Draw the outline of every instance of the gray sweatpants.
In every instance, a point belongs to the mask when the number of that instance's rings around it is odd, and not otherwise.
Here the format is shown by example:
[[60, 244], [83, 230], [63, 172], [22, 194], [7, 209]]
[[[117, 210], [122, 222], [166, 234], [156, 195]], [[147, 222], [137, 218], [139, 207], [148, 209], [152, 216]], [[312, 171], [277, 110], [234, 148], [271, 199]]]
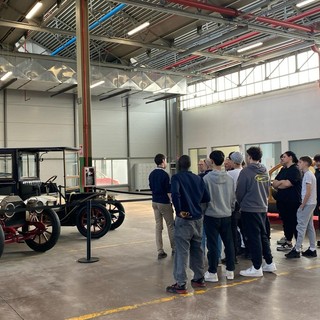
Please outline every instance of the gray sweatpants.
[[303, 210], [300, 207], [297, 212], [297, 227], [296, 227], [298, 235], [295, 247], [297, 251], [300, 251], [304, 238], [307, 232], [308, 239], [309, 237], [310, 247], [312, 248], [316, 248], [316, 235], [314, 226], [313, 221], [313, 213], [316, 206], [317, 205], [306, 205]]
[[176, 250], [174, 257], [174, 268], [173, 275], [176, 282], [180, 285], [184, 285], [187, 281], [187, 265], [189, 259], [189, 264], [190, 268], [194, 273], [194, 279], [198, 280], [204, 276], [204, 258], [203, 251], [201, 245], [203, 229], [203, 218], [196, 220], [190, 220], [176, 217], [175, 222], [175, 232], [174, 234]]

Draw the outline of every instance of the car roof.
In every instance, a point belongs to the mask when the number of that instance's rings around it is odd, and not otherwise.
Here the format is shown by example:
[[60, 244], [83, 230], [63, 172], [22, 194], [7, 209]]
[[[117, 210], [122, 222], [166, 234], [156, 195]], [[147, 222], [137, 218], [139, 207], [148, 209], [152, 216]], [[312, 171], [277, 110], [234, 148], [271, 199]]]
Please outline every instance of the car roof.
[[11, 152], [25, 151], [26, 152], [48, 152], [53, 151], [51, 152], [66, 151], [77, 151], [81, 150], [79, 148], [71, 147], [20, 147], [22, 148], [19, 147], [15, 148], [0, 148], [0, 153]]

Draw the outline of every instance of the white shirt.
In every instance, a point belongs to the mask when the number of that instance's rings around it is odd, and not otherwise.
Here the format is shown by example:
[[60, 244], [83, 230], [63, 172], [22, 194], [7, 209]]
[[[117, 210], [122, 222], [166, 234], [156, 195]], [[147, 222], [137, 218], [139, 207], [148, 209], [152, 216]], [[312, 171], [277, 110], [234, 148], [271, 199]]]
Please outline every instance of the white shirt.
[[302, 202], [306, 194], [306, 188], [307, 184], [310, 184], [311, 186], [311, 194], [306, 204], [307, 205], [313, 205], [317, 204], [316, 181], [315, 175], [309, 170], [306, 172], [305, 172], [303, 177], [302, 184], [302, 194], [301, 192]]
[[227, 171], [227, 173], [231, 176], [234, 181], [234, 188], [236, 191], [237, 182], [239, 175], [242, 169], [243, 168], [235, 168], [237, 169]]

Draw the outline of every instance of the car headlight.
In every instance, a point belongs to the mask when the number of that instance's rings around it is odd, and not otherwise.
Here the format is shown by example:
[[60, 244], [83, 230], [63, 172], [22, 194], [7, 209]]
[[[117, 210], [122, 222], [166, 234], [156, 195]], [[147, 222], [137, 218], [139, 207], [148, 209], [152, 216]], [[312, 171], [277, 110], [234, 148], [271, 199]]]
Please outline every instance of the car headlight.
[[34, 199], [32, 199], [28, 201], [27, 206], [29, 211], [35, 211], [37, 213], [41, 213], [43, 211], [43, 207], [44, 205], [42, 201], [40, 200]]

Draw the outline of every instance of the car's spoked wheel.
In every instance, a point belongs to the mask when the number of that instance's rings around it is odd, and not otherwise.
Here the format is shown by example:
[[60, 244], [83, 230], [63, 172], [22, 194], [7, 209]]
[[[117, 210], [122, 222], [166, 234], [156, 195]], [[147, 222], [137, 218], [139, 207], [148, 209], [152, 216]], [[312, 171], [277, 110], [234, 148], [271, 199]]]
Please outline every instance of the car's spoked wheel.
[[30, 219], [22, 228], [24, 235], [27, 239], [25, 241], [28, 246], [35, 251], [40, 252], [44, 252], [50, 249], [57, 243], [60, 233], [60, 222], [56, 212], [51, 209], [44, 209], [41, 213], [33, 212], [30, 213]]
[[1, 258], [4, 248], [4, 243], [5, 239], [4, 232], [1, 225], [0, 226], [0, 256]]
[[88, 223], [87, 214], [87, 207], [85, 206], [81, 207], [78, 212], [77, 217], [76, 224], [79, 231], [83, 236], [87, 237], [87, 230], [88, 224], [91, 224], [90, 229], [91, 227], [91, 238], [99, 238], [103, 236], [110, 230], [111, 224], [111, 219], [110, 214], [105, 207], [99, 204], [93, 203], [91, 205], [91, 210], [90, 214], [91, 218], [91, 223]]
[[125, 212], [124, 208], [120, 202], [114, 202], [116, 203], [108, 204], [107, 207], [109, 212], [110, 212], [112, 224], [110, 229], [113, 230], [114, 230], [120, 226], [123, 222], [125, 218]]

